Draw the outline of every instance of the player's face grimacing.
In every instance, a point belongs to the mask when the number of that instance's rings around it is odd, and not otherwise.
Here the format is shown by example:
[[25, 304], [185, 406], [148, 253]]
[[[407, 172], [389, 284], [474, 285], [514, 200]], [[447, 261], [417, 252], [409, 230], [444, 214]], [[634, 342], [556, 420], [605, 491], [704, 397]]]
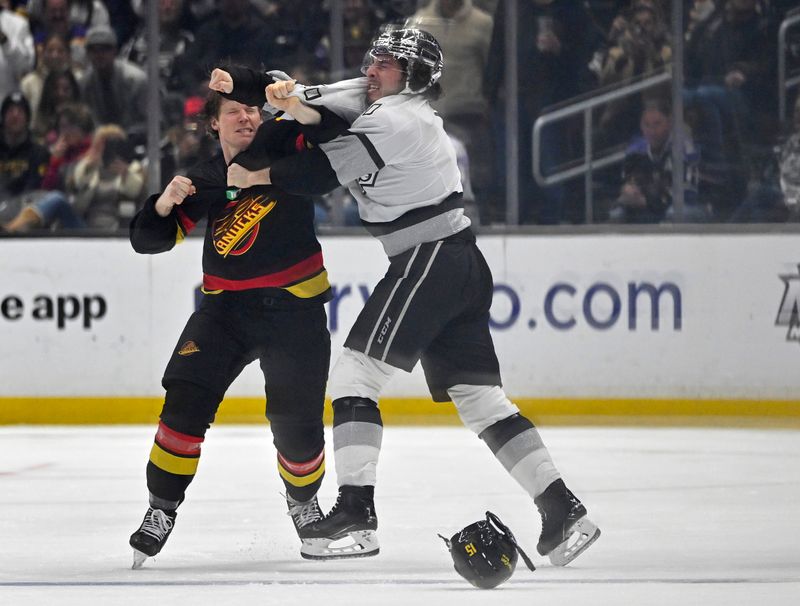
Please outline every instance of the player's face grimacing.
[[406, 74], [397, 59], [390, 55], [377, 55], [372, 58], [372, 62], [366, 69], [365, 73], [368, 81], [367, 94], [367, 100], [372, 103], [385, 96], [397, 94], [405, 88], [405, 82]]
[[260, 109], [256, 106], [248, 106], [232, 100], [226, 99], [221, 103], [218, 117], [211, 120], [211, 127], [218, 132], [221, 143], [228, 146], [237, 152], [247, 148], [252, 141], [258, 128], [262, 122]]

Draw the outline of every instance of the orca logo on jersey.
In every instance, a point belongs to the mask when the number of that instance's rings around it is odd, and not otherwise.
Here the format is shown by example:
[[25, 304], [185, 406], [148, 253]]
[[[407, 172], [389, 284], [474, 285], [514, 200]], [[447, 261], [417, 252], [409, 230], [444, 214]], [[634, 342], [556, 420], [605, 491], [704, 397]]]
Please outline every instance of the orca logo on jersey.
[[267, 214], [271, 212], [278, 202], [274, 200], [267, 202], [264, 194], [254, 197], [245, 197], [228, 205], [223, 216], [215, 221], [212, 238], [215, 249], [222, 256], [243, 254], [251, 248], [259, 232], [259, 223]]

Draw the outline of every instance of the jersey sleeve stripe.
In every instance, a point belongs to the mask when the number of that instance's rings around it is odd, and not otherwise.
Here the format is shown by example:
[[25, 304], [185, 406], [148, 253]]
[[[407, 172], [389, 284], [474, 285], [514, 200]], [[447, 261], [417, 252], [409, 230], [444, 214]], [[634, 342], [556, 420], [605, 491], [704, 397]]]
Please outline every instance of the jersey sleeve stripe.
[[369, 139], [366, 134], [362, 133], [354, 133], [359, 140], [364, 146], [378, 169], [385, 167], [385, 163], [380, 155], [377, 150]]
[[365, 135], [358, 133], [348, 133], [329, 142], [320, 144], [319, 148], [326, 156], [340, 184], [347, 184], [364, 175], [373, 173], [386, 165], [370, 141]]

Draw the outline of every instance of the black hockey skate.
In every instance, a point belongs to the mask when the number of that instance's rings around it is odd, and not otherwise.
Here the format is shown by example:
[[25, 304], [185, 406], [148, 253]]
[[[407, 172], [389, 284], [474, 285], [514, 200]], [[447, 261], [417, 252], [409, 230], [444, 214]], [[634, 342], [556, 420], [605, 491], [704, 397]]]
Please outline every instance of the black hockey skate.
[[[321, 520], [299, 529], [298, 533], [302, 540], [301, 554], [302, 558], [324, 560], [375, 556], [379, 553], [379, 545], [375, 531], [378, 523], [373, 500], [374, 486], [341, 486], [336, 503], [330, 512]], [[334, 544], [343, 541], [343, 545]]]
[[287, 514], [291, 517], [298, 535], [304, 546], [306, 543], [305, 530], [313, 524], [322, 520], [323, 518], [316, 496], [307, 501], [298, 501], [287, 495], [286, 497], [288, 508]]
[[129, 542], [134, 551], [134, 560], [132, 568], [136, 569], [140, 568], [146, 559], [159, 553], [173, 529], [177, 513], [174, 511], [170, 512], [150, 507], [145, 515], [142, 523], [138, 530], [131, 535]]
[[600, 535], [600, 530], [587, 516], [586, 508], [571, 492], [561, 479], [554, 482], [538, 497], [534, 501], [542, 517], [542, 530], [537, 548], [540, 555], [547, 555], [554, 566], [564, 566], [573, 560], [590, 546]]

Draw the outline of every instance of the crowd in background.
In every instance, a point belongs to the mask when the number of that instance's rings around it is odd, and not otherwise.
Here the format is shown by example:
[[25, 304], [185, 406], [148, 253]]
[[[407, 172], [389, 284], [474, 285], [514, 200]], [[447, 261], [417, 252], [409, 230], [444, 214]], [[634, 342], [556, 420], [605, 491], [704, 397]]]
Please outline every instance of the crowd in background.
[[[436, 36], [445, 51], [444, 96], [435, 104], [459, 154], [468, 211], [478, 224], [498, 224], [506, 220], [506, 170], [518, 169], [521, 224], [576, 224], [585, 222], [583, 179], [542, 187], [533, 179], [531, 130], [536, 119], [550, 107], [610, 89], [669, 66], [673, 55], [669, 0], [517, 0], [518, 56], [519, 166], [505, 166], [505, 0], [343, 0], [345, 73], [331, 74], [330, 2], [322, 0], [158, 0], [160, 39], [158, 57], [162, 133], [160, 174], [164, 183], [215, 149], [203, 128], [201, 112], [211, 68], [229, 62], [284, 71], [307, 83], [357, 76], [369, 42], [383, 23], [410, 22]], [[146, 184], [147, 63], [146, 0], [0, 0], [0, 233], [79, 228], [122, 229], [148, 193]], [[695, 222], [782, 222], [796, 220], [800, 187], [800, 100], [786, 125], [777, 120], [777, 29], [797, 0], [684, 0], [684, 202], [681, 220]], [[672, 203], [671, 98], [669, 85], [609, 102], [596, 114], [592, 145], [597, 149], [625, 149], [625, 161], [594, 174], [595, 222], [657, 223], [677, 220]], [[583, 133], [580, 121], [564, 120], [542, 130], [540, 162], [545, 173], [582, 155]], [[357, 224], [352, 204], [342, 190], [318, 201], [320, 223]], [[800, 69], [800, 36], [788, 39], [789, 68]]]

